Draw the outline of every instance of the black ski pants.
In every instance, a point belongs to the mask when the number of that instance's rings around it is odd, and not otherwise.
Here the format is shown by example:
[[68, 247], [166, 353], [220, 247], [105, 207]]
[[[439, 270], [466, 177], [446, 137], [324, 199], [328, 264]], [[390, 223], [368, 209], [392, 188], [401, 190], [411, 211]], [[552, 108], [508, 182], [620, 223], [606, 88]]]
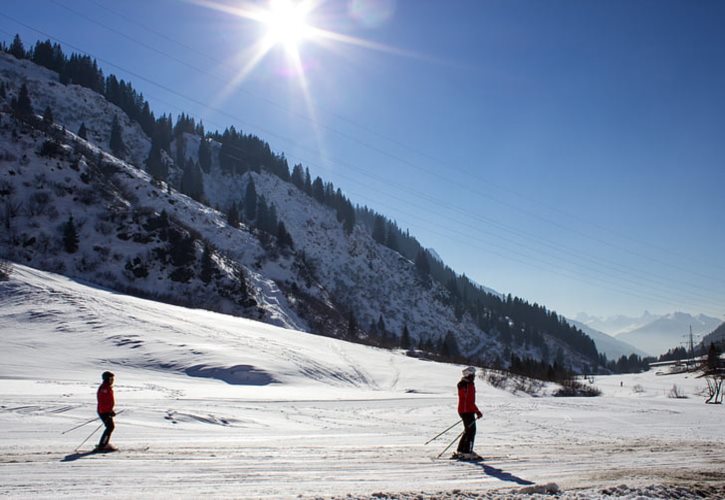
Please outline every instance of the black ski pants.
[[464, 414], [459, 414], [464, 424], [464, 431], [458, 445], [457, 451], [460, 453], [469, 453], [473, 452], [473, 449], [476, 432], [476, 413], [462, 413]]
[[101, 436], [98, 446], [100, 449], [108, 445], [111, 435], [115, 427], [113, 419], [113, 413], [105, 413], [101, 414], [98, 414], [105, 426], [105, 430]]

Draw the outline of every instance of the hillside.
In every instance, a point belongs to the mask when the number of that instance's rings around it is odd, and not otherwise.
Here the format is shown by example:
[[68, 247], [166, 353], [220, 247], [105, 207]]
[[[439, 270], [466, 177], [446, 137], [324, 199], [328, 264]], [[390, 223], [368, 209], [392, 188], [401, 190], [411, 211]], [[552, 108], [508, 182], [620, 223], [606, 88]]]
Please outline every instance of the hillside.
[[[460, 278], [444, 283], [438, 280], [450, 273], [437, 264], [406, 257], [390, 243], [382, 245], [364, 222], [354, 222], [349, 201], [317, 177], [308, 191], [293, 183], [282, 155], [273, 154], [262, 140], [228, 131], [202, 137], [191, 119], [180, 119], [173, 134], [170, 116], [157, 119], [153, 140], [147, 135], [148, 123], [130, 119], [128, 113], [110, 102], [99, 92], [70, 82], [62, 84], [55, 72], [3, 53], [0, 57], [0, 73], [6, 96], [0, 121], [1, 204], [5, 230], [0, 245], [6, 258], [139, 296], [257, 319], [276, 325], [378, 345], [416, 347], [440, 357], [506, 365], [512, 355], [551, 362], [558, 360], [575, 370], [591, 372], [599, 360], [593, 341], [552, 312], [510, 296], [503, 298]], [[33, 108], [23, 116], [16, 107], [24, 84]], [[42, 108], [53, 112], [51, 120], [40, 117]], [[262, 161], [268, 164], [250, 168], [249, 161]], [[85, 140], [73, 132], [85, 126]], [[335, 210], [332, 201], [345, 202]], [[231, 221], [235, 211], [241, 220]]]
[[[472, 464], [436, 458], [459, 431], [454, 430], [428, 445], [423, 444], [457, 420], [455, 390], [461, 366], [414, 359], [397, 352], [307, 334], [250, 320], [144, 300], [95, 287], [61, 276], [15, 265], [8, 281], [0, 281], [0, 331], [4, 345], [0, 353], [0, 461], [4, 474], [0, 495], [18, 498], [93, 497], [106, 488], [112, 476], [114, 495], [126, 498], [177, 497], [349, 499], [391, 498], [412, 499], [536, 498], [532, 494], [550, 492], [563, 499], [658, 498], [719, 498], [725, 493], [723, 430], [720, 408], [703, 403], [702, 380], [685, 375], [659, 376], [652, 374], [595, 377], [594, 384], [604, 392], [601, 398], [553, 398], [547, 385], [535, 397], [499, 390], [478, 378], [477, 401], [484, 414], [478, 430], [477, 449], [487, 457], [483, 463]], [[95, 428], [95, 393], [102, 370], [116, 373], [116, 428], [112, 440], [122, 451], [105, 455], [87, 455], [97, 434], [75, 451]], [[687, 399], [667, 398], [674, 384]], [[89, 425], [66, 434], [62, 432], [90, 420]]]
[[615, 360], [623, 356], [629, 356], [633, 354], [644, 358], [647, 354], [639, 349], [623, 341], [590, 327], [583, 323], [573, 320], [569, 320], [573, 325], [581, 330], [589, 336], [595, 343], [599, 352], [604, 354], [611, 360]]

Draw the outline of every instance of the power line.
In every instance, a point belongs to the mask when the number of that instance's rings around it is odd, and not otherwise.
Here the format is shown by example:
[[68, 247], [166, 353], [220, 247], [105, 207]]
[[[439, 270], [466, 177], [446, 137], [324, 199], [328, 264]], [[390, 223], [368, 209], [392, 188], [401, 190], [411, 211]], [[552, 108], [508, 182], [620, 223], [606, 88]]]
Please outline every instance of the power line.
[[[214, 108], [202, 102], [179, 93], [169, 87], [154, 81], [101, 58], [95, 58], [101, 61], [162, 89], [171, 94], [177, 96], [206, 108], [213, 110], [236, 121], [241, 121], [235, 116], [225, 111]], [[4, 14], [0, 14], [23, 26], [60, 42], [74, 49], [86, 54], [90, 55], [89, 53], [68, 43], [41, 31], [31, 27]], [[295, 145], [294, 141], [288, 139], [270, 131], [269, 130], [268, 134], [279, 138], [284, 141]], [[520, 237], [525, 238], [532, 238], [532, 236], [522, 232], [518, 231]], [[346, 165], [355, 170], [361, 170], [345, 161], [340, 163]], [[516, 233], [516, 231], [499, 224], [500, 228], [507, 231]], [[429, 195], [417, 193], [417, 196], [430, 199]], [[490, 225], [495, 224], [492, 220], [483, 220]], [[413, 190], [408, 189], [409, 192], [416, 194]], [[436, 203], [443, 203], [434, 199]], [[455, 208], [460, 211], [460, 208]], [[467, 212], [463, 212], [467, 215]]]
[[[277, 108], [292, 114], [299, 118], [321, 127], [363, 147], [431, 176], [477, 195], [488, 198], [510, 209], [601, 244], [622, 251], [639, 258], [643, 258], [691, 274], [720, 283], [717, 278], [653, 257], [613, 243], [609, 240], [597, 237], [567, 226], [517, 205], [503, 200], [496, 196], [473, 187], [472, 183], [457, 182], [435, 170], [425, 168], [407, 159], [345, 133], [335, 128], [320, 123], [316, 120], [293, 110], [271, 99], [261, 96], [263, 100]], [[484, 181], [484, 185], [494, 185], [500, 190], [508, 192], [527, 202], [535, 201], [541, 206], [594, 227], [605, 230], [622, 238], [655, 248], [660, 252], [673, 254], [672, 250], [635, 239], [557, 208], [532, 199], [506, 187], [502, 186], [479, 174], [468, 170], [449, 165], [448, 168], [453, 168], [471, 177]], [[132, 38], [55, 0], [50, 0], [55, 4], [66, 9], [135, 43], [197, 71], [216, 78], [221, 78], [205, 70], [189, 64], [168, 53]], [[206, 53], [181, 42], [158, 31], [131, 19], [115, 10], [109, 8], [94, 0], [89, 0], [98, 7], [125, 19], [126, 21], [167, 40], [191, 50], [226, 67], [230, 67], [227, 62], [217, 59]], [[360, 129], [415, 153], [439, 164], [446, 164], [447, 162], [381, 134], [360, 123], [320, 107], [323, 111]], [[257, 99], [261, 97], [243, 88], [237, 90]], [[707, 262], [712, 267], [713, 263]]]

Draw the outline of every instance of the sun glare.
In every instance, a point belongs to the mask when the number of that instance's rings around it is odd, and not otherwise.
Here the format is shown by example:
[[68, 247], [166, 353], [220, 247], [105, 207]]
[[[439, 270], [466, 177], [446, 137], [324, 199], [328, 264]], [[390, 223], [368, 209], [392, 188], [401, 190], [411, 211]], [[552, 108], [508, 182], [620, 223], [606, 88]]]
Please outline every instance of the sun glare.
[[289, 51], [296, 51], [300, 43], [310, 36], [311, 29], [306, 20], [309, 8], [304, 2], [294, 2], [290, 0], [274, 0], [271, 4], [269, 10], [265, 12], [263, 22], [266, 26], [267, 30], [267, 36], [271, 44], [284, 46]]

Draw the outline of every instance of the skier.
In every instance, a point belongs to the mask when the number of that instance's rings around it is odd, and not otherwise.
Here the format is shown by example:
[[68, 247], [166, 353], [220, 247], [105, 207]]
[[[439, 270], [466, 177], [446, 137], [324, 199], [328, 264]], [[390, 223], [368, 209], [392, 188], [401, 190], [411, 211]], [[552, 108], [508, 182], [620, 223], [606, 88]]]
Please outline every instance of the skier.
[[115, 376], [112, 372], [106, 371], [102, 374], [103, 383], [100, 386], [97, 392], [97, 412], [102, 421], [105, 426], [105, 429], [94, 451], [114, 451], [117, 449], [108, 442], [115, 427], [113, 419], [116, 415], [114, 411], [115, 399], [114, 401], [113, 385]]
[[476, 419], [482, 417], [482, 413], [475, 404], [475, 386], [474, 382], [476, 370], [474, 367], [467, 367], [462, 371], [463, 375], [457, 385], [458, 391], [458, 412], [464, 424], [464, 431], [458, 445], [456, 453], [454, 453], [453, 458], [467, 460], [479, 460], [482, 458], [472, 450], [476, 433]]

